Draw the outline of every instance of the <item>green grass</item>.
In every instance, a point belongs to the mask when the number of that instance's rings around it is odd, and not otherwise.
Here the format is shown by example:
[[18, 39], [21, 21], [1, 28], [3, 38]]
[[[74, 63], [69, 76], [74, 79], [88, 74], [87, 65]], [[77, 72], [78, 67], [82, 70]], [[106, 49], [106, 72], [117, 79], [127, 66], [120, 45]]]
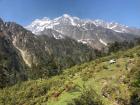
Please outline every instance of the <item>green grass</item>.
[[[71, 68], [65, 70], [61, 75], [55, 76], [49, 79], [44, 79], [32, 80], [18, 84], [14, 86], [5, 88], [1, 90], [0, 91], [0, 105], [66, 105], [70, 102], [72, 102], [74, 98], [75, 99], [79, 98], [83, 92], [84, 86], [93, 88], [99, 96], [101, 101], [102, 101], [103, 105], [119, 105], [116, 99], [122, 99], [128, 101], [129, 101], [132, 93], [131, 89], [129, 89], [129, 81], [125, 82], [128, 78], [127, 76], [129, 72], [130, 71], [126, 70], [126, 65], [130, 59], [134, 61], [128, 65], [129, 69], [133, 68], [135, 65], [135, 61], [140, 58], [139, 57], [138, 53], [140, 53], [140, 46], [138, 46], [125, 52], [120, 51], [117, 53], [113, 53], [112, 55], [98, 59], [94, 61], [75, 66]], [[115, 64], [109, 64], [109, 60], [113, 58], [117, 60]], [[110, 92], [108, 97], [104, 97], [103, 95], [103, 89], [105, 89], [104, 91], [106, 92]], [[54, 93], [60, 93], [57, 97], [53, 96]]]

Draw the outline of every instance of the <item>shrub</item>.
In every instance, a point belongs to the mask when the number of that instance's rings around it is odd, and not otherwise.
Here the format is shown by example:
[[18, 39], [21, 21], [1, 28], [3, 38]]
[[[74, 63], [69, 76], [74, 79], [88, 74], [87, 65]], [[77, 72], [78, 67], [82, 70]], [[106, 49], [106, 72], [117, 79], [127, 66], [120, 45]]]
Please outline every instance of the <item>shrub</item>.
[[132, 95], [130, 101], [130, 105], [140, 105], [140, 89], [136, 90], [135, 90]]
[[116, 64], [117, 69], [118, 68], [122, 66], [120, 64]]
[[84, 87], [84, 90], [80, 97], [79, 97], [75, 99], [73, 99], [73, 101], [67, 105], [103, 105], [101, 100], [100, 99], [100, 98], [97, 94], [94, 89], [90, 87], [86, 87], [85, 89]]
[[107, 65], [103, 65], [103, 69], [108, 69]]

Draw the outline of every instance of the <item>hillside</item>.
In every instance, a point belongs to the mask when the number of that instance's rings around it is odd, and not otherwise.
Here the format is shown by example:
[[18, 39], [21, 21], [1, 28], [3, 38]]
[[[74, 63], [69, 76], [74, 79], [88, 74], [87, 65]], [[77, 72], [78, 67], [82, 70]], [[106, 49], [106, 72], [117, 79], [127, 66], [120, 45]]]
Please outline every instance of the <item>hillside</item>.
[[6, 35], [2, 32], [0, 32], [0, 88], [2, 88], [6, 86], [15, 84], [18, 81], [22, 81], [27, 80], [27, 76], [25, 70], [25, 65], [24, 61], [23, 61], [21, 56], [19, 55], [17, 50], [14, 47], [11, 42], [9, 38], [5, 36]]
[[[14, 84], [21, 81], [26, 80], [29, 78], [32, 79], [36, 79], [41, 77], [45, 77], [46, 78], [50, 76], [55, 75], [61, 72], [63, 69], [79, 64], [96, 59], [97, 55], [96, 51], [90, 47], [81, 43], [79, 43], [75, 40], [67, 37], [63, 37], [63, 39], [59, 39], [59, 33], [54, 31], [48, 30], [48, 34], [51, 36], [43, 35], [38, 36], [27, 30], [23, 27], [13, 22], [6, 22], [1, 19], [0, 20], [0, 70], [1, 75], [0, 82], [0, 87], [2, 88], [8, 85]], [[57, 37], [57, 39], [53, 37], [54, 33]]]
[[[136, 47], [128, 50], [124, 52], [125, 51], [120, 51], [116, 53], [112, 53], [110, 56], [103, 57], [94, 61], [93, 61], [79, 65], [77, 65], [69, 69], [63, 70], [65, 71], [61, 74], [48, 79], [46, 79], [30, 80], [26, 82], [17, 84], [15, 86], [11, 87], [7, 87], [1, 90], [0, 91], [0, 105], [140, 105], [140, 66], [139, 61], [140, 63], [140, 46], [136, 46]], [[108, 62], [112, 59], [115, 59], [116, 63], [111, 64]]]

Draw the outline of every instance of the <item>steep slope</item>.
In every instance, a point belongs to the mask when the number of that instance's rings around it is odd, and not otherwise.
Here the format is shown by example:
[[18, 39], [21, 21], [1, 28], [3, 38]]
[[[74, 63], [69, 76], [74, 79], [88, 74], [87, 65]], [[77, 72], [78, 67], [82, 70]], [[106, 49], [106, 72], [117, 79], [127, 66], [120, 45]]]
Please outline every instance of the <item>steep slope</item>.
[[[12, 42], [5, 32], [6, 31], [0, 30], [0, 88], [2, 88], [9, 85], [12, 85], [20, 81], [27, 80], [27, 75], [25, 71], [25, 65], [21, 57], [18, 53], [18, 52], [14, 47], [12, 44]], [[2, 30], [2, 27], [4, 24], [2, 20], [0, 23], [0, 27]]]
[[[120, 42], [125, 40], [129, 41], [134, 39], [135, 38], [140, 35], [140, 30], [138, 29], [133, 29], [123, 25], [121, 25], [117, 23], [110, 23], [100, 20], [84, 20], [76, 17], [72, 17], [66, 14], [62, 16], [51, 20], [50, 18], [37, 19], [30, 24], [30, 25], [26, 27], [29, 31], [30, 30], [37, 35], [41, 35], [43, 31], [44, 34], [47, 33], [46, 29], [52, 29], [64, 35], [77, 40], [77, 41], [82, 43], [87, 44], [94, 48], [100, 49], [105, 46], [107, 46], [108, 43], [113, 43], [111, 42], [119, 41]], [[131, 29], [131, 33], [130, 31]], [[136, 33], [138, 34], [135, 34]]]
[[[15, 23], [11, 22], [4, 22], [0, 24], [1, 31], [7, 35], [4, 37], [8, 38], [11, 43], [9, 43], [18, 53], [21, 56], [28, 68], [27, 67], [29, 73], [27, 74], [31, 74], [31, 78], [45, 77], [54, 75], [60, 72], [61, 72], [62, 69], [70, 67], [76, 64], [79, 64], [84, 62], [89, 61], [96, 58], [96, 54], [94, 50], [94, 49], [91, 48], [76, 41], [72, 39], [67, 37], [63, 37], [63, 35], [53, 30], [47, 30], [48, 34], [47, 32], [48, 35], [44, 35], [38, 36], [35, 35], [31, 32], [25, 29], [21, 26]], [[19, 62], [21, 62], [20, 59]]]
[[[109, 56], [98, 59], [97, 60], [80, 65], [78, 65], [64, 71], [61, 75], [53, 77], [49, 79], [42, 79], [29, 81], [21, 84], [16, 85], [12, 87], [4, 89], [5, 90], [0, 90], [0, 101], [2, 105], [5, 103], [9, 105], [15, 104], [13, 105], [25, 104], [30, 105], [34, 104], [35, 105], [39, 104], [56, 105], [111, 105], [139, 105], [140, 103], [139, 104], [140, 97], [139, 99], [140, 82], [139, 75], [140, 77], [140, 72], [139, 67], [140, 69], [139, 60], [140, 46], [135, 47], [135, 48], [128, 50], [124, 53], [124, 51], [121, 51], [117, 53], [115, 53]], [[112, 64], [108, 63], [112, 59], [116, 59], [116, 63]]]

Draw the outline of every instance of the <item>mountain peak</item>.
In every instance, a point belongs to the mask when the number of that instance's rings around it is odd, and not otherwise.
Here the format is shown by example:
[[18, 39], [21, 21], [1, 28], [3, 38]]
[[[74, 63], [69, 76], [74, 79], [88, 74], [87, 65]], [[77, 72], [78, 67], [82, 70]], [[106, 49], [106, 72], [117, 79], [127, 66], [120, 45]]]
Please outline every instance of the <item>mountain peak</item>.
[[68, 18], [79, 19], [78, 17], [69, 15], [70, 14], [64, 14], [60, 17]]
[[[116, 22], [107, 22], [101, 19], [92, 20], [90, 19], [84, 20], [86, 19], [81, 19], [77, 17], [72, 16], [68, 14], [63, 14], [62, 16], [52, 19], [47, 18], [49, 17], [45, 17], [41, 19], [37, 19], [31, 23], [31, 24], [26, 27], [29, 30], [36, 34], [40, 32], [41, 31], [43, 31], [46, 27], [46, 29], [50, 28], [48, 29], [52, 28], [50, 29], [56, 29], [56, 26], [58, 30], [58, 27], [64, 28], [66, 26], [73, 26], [78, 28], [80, 27], [87, 30], [86, 26], [87, 28], [87, 26], [84, 25], [89, 24], [93, 24], [97, 27], [99, 26], [104, 28], [112, 30], [116, 32], [123, 33], [129, 33], [131, 31], [135, 31], [135, 30], [127, 26], [120, 24]], [[59, 29], [60, 31], [58, 32], [61, 32], [61, 30]], [[137, 34], [139, 31], [136, 33]], [[57, 29], [56, 31], [58, 31]]]
[[67, 14], [63, 14], [63, 17], [67, 18], [71, 17], [71, 16]]

